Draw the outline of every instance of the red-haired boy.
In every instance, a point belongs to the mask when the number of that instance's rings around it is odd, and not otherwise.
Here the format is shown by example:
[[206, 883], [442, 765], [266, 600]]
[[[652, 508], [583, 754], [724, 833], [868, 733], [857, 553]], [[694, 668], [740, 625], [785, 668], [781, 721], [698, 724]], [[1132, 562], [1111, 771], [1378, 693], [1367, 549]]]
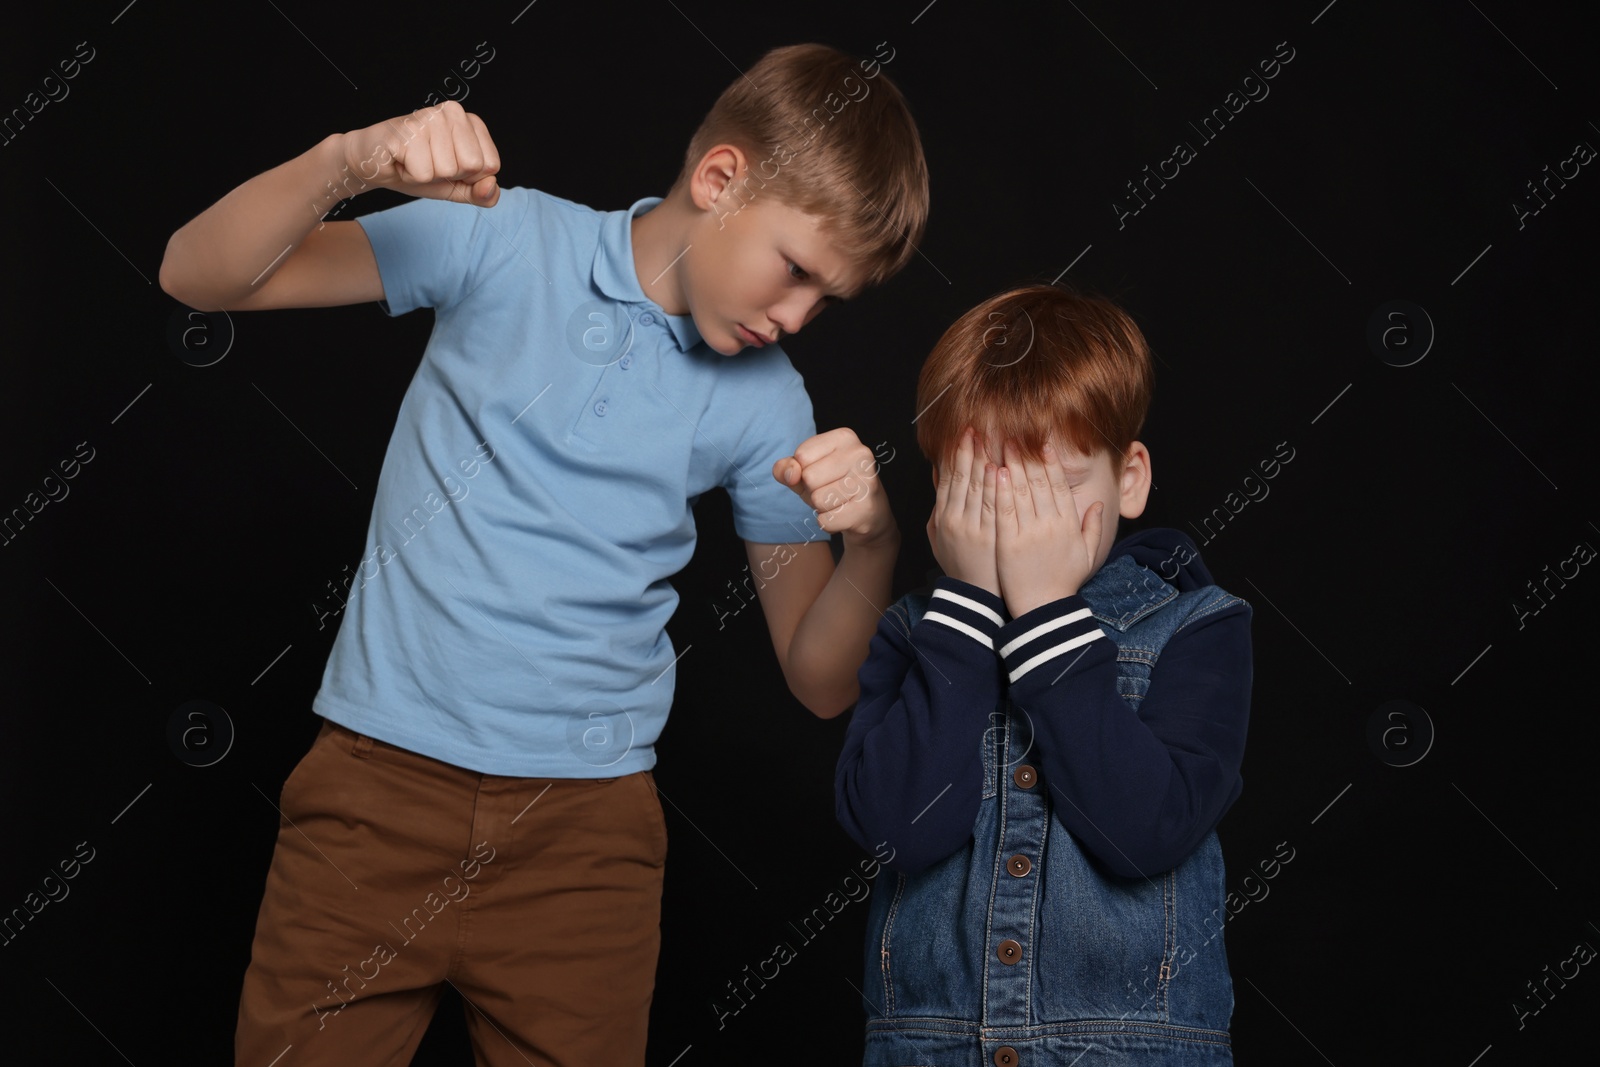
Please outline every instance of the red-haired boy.
[[1231, 978], [1215, 918], [1225, 903], [1224, 871], [1215, 826], [1238, 796], [1251, 687], [1250, 605], [1216, 587], [1187, 534], [1156, 527], [1116, 541], [1116, 521], [1141, 516], [1151, 485], [1150, 451], [1138, 440], [1153, 384], [1147, 344], [1133, 321], [1111, 302], [1044, 285], [1004, 293], [972, 309], [945, 332], [924, 365], [918, 387], [918, 443], [935, 467], [936, 503], [926, 531], [943, 572], [929, 594], [907, 594], [884, 615], [860, 673], [860, 694], [837, 769], [837, 812], [848, 833], [892, 870], [870, 903], [866, 960], [867, 1065], [1177, 1065], [1230, 1063]]

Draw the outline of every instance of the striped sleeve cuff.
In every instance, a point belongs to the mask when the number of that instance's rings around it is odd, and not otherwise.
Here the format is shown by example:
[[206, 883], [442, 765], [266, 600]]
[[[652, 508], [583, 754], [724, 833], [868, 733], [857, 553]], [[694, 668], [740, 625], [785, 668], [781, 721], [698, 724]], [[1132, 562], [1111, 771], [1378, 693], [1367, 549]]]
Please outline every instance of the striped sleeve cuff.
[[995, 634], [996, 649], [1012, 684], [1044, 665], [1058, 661], [1054, 674], [1071, 665], [1086, 646], [1105, 636], [1087, 603], [1080, 595], [1074, 594], [1038, 607], [1007, 623]]
[[957, 579], [942, 575], [936, 582], [922, 620], [961, 632], [989, 649], [994, 649], [996, 635], [1006, 620], [1004, 601], [997, 594]]

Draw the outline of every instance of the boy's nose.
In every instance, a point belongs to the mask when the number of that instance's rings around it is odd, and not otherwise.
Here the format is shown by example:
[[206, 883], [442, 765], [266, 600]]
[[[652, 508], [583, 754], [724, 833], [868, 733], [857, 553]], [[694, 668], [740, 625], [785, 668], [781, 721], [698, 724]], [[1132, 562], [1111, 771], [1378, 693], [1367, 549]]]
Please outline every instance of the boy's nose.
[[779, 306], [769, 310], [768, 316], [774, 326], [767, 332], [776, 334], [780, 337], [798, 332], [803, 323], [802, 317], [795, 314], [789, 309]]
[[768, 309], [768, 316], [782, 334], [795, 334], [820, 311], [822, 306], [820, 301], [806, 301], [803, 294], [797, 294], [800, 299], [789, 299]]

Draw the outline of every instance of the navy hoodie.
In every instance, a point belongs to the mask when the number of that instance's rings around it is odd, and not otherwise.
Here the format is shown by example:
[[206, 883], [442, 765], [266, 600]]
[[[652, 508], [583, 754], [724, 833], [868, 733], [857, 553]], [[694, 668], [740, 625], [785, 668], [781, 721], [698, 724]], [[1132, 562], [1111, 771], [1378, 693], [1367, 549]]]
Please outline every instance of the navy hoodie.
[[[948, 590], [982, 607], [975, 611], [947, 598], [936, 600], [908, 637], [903, 620], [881, 619], [858, 677], [860, 690], [836, 774], [836, 816], [850, 836], [869, 852], [887, 840], [896, 850], [890, 868], [915, 874], [971, 842], [983, 785], [982, 740], [1005, 696], [1027, 711], [1035, 733], [1028, 759], [1049, 789], [1056, 816], [1086, 850], [1116, 875], [1145, 877], [1178, 866], [1217, 824], [1238, 796], [1251, 690], [1250, 606], [1242, 600], [1176, 631], [1161, 653], [1137, 713], [1117, 691], [1117, 644], [1104, 633], [1078, 593], [1009, 619], [1002, 597], [944, 575], [927, 591]], [[1107, 560], [1126, 554], [1182, 592], [1215, 584], [1188, 534], [1157, 527], [1133, 534], [1114, 545]], [[1050, 622], [1058, 624], [1014, 649], [1015, 640]]]

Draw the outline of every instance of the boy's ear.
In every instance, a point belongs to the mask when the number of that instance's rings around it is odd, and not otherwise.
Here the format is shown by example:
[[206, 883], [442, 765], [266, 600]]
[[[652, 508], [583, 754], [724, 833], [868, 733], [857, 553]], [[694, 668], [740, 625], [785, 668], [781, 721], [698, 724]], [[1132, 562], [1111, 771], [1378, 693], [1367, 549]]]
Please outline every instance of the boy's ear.
[[745, 155], [738, 147], [730, 144], [721, 144], [713, 147], [705, 153], [691, 174], [689, 189], [691, 200], [696, 208], [702, 211], [710, 211], [727, 188], [744, 169], [746, 165]]
[[1133, 519], [1141, 515], [1145, 508], [1149, 492], [1153, 482], [1151, 459], [1148, 449], [1141, 442], [1135, 441], [1130, 446], [1126, 454], [1119, 485], [1120, 499], [1119, 512], [1122, 518]]

